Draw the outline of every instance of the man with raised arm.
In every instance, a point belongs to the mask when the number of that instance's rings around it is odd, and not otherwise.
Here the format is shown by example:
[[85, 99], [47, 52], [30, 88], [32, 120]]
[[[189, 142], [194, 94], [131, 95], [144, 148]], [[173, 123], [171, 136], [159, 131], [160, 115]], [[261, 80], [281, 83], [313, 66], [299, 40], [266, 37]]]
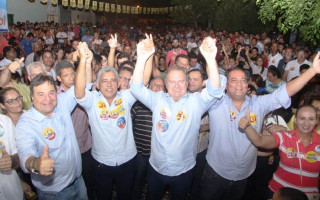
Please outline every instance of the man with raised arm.
[[216, 45], [216, 40], [209, 38], [205, 39], [200, 49], [207, 62], [209, 79], [207, 82], [207, 87], [200, 93], [187, 93], [187, 85], [188, 81], [185, 69], [180, 67], [173, 67], [169, 69], [165, 82], [169, 93], [160, 92], [156, 93], [143, 86], [143, 77], [144, 67], [147, 59], [155, 52], [151, 34], [148, 38], [138, 44], [137, 51], [138, 58], [132, 79], [132, 83], [130, 89], [133, 95], [153, 112], [153, 125], [151, 141], [151, 149], [150, 166], [148, 170], [147, 182], [148, 188], [148, 198], [153, 200], [162, 199], [163, 194], [167, 186], [171, 188], [172, 199], [185, 199], [191, 185], [194, 175], [194, 167], [196, 163], [197, 145], [197, 140], [199, 132], [201, 117], [224, 93], [224, 77], [221, 84], [215, 58], [217, 51]]

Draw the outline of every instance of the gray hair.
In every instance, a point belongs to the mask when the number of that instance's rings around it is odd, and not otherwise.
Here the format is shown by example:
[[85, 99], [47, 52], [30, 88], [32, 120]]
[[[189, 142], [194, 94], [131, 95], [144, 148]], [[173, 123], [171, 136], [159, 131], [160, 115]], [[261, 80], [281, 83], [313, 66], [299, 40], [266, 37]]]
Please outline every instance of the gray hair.
[[117, 70], [116, 70], [112, 67], [108, 67], [100, 69], [97, 75], [97, 82], [99, 83], [101, 76], [103, 73], [112, 72], [116, 75], [117, 81], [119, 78], [119, 76]]
[[165, 75], [164, 79], [165, 83], [167, 82], [167, 78], [168, 74], [172, 71], [181, 71], [185, 74], [187, 83], [189, 79], [189, 78], [187, 74], [187, 72], [185, 68], [177, 66], [177, 65], [174, 66], [169, 68], [166, 74]]
[[45, 65], [41, 62], [33, 62], [31, 63], [26, 66], [27, 73], [30, 77], [31, 73], [31, 69], [33, 68], [37, 68], [41, 67], [42, 68], [44, 73], [46, 72], [46, 70]]
[[64, 60], [60, 62], [56, 65], [55, 69], [56, 73], [57, 76], [61, 76], [61, 73], [62, 69], [70, 68], [74, 69], [74, 65], [70, 62], [66, 60]]

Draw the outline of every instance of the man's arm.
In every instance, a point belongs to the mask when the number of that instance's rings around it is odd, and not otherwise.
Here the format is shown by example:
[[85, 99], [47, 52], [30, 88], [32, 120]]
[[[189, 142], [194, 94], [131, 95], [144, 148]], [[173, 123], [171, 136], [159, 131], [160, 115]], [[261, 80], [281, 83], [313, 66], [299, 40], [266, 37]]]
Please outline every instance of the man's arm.
[[109, 47], [110, 45], [110, 50], [108, 55], [107, 66], [115, 68], [115, 52], [117, 45], [117, 34], [113, 35], [115, 36], [111, 35], [111, 37], [108, 41]]
[[288, 94], [290, 97], [292, 96], [302, 89], [308, 81], [312, 79], [317, 73], [320, 73], [320, 50], [315, 57], [313, 61], [312, 67], [310, 68], [305, 72], [299, 76], [299, 77], [292, 80], [287, 83], [286, 87]]
[[283, 74], [282, 79], [283, 81], [287, 82], [287, 78], [288, 76], [289, 70], [285, 70]]
[[144, 70], [143, 81], [143, 85], [146, 86], [147, 86], [150, 80], [150, 78], [152, 74], [154, 62], [153, 63], [154, 58], [154, 54], [152, 54], [148, 59], [146, 62]]
[[40, 175], [47, 176], [48, 176], [52, 174], [54, 169], [54, 160], [50, 158], [49, 153], [49, 148], [47, 144], [44, 148], [44, 151], [42, 155], [38, 158], [32, 156], [27, 159], [25, 163], [25, 167], [29, 172], [33, 172], [34, 169], [36, 173], [37, 171]]
[[206, 37], [208, 38], [205, 38], [201, 46], [200, 45], [200, 50], [205, 59], [207, 63], [207, 67], [208, 77], [209, 80], [211, 85], [215, 88], [219, 88], [221, 87], [219, 75], [218, 66], [215, 58], [217, 53], [216, 40], [217, 39], [213, 39], [210, 37]]
[[88, 48], [87, 44], [85, 42], [81, 42], [79, 45], [78, 49], [80, 57], [80, 60], [78, 68], [76, 72], [75, 85], [75, 97], [78, 99], [80, 99], [84, 97], [85, 96], [86, 80], [86, 63], [88, 56], [89, 58], [90, 51]]
[[24, 58], [22, 58], [18, 61], [11, 62], [9, 66], [1, 66], [2, 72], [1, 70], [0, 77], [0, 87], [5, 88], [8, 84], [10, 81], [11, 77], [11, 73], [15, 73], [16, 71], [16, 70], [20, 69], [21, 65], [19, 65], [23, 62]]

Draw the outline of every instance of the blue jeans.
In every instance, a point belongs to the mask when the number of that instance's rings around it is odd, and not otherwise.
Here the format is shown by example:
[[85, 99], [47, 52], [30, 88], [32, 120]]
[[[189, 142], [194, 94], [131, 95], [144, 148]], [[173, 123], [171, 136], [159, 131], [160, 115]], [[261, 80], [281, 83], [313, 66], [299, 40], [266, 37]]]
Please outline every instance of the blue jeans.
[[38, 198], [40, 200], [88, 200], [86, 187], [85, 186], [82, 176], [78, 177], [73, 183], [59, 192], [45, 192], [38, 189], [37, 188]]

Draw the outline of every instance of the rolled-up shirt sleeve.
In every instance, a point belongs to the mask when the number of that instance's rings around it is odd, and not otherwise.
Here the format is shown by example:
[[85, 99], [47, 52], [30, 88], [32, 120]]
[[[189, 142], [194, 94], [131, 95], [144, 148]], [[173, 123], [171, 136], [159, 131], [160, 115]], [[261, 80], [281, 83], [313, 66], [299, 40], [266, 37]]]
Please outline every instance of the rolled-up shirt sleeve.
[[209, 80], [206, 81], [206, 87], [208, 94], [215, 98], [221, 98], [223, 95], [225, 90], [226, 84], [226, 77], [222, 75], [218, 75], [220, 76], [220, 86], [221, 84], [220, 88], [214, 88], [211, 84]]
[[135, 97], [146, 106], [151, 110], [153, 110], [153, 107], [154, 103], [159, 96], [159, 94], [164, 93], [162, 92], [153, 92], [144, 86], [143, 87], [143, 82], [139, 82], [141, 83], [135, 84], [131, 83], [130, 86], [130, 91], [134, 97]]

